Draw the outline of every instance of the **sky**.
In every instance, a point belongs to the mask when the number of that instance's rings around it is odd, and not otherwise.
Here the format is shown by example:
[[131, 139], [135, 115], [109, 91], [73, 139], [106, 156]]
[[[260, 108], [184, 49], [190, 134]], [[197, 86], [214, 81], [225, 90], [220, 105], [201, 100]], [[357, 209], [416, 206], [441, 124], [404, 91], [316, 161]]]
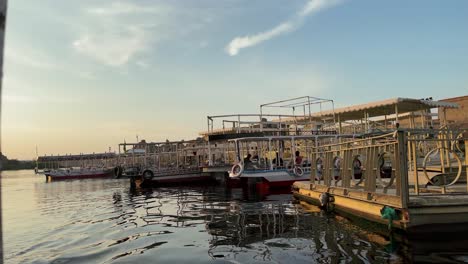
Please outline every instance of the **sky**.
[[333, 99], [337, 107], [399, 97], [444, 99], [468, 94], [468, 1], [460, 0], [445, 1], [433, 0], [394, 1], [356, 0], [183, 0], [92, 0], [69, 1], [47, 0], [10, 0], [7, 16], [2, 104], [2, 152], [10, 158], [33, 159], [36, 155], [36, 145], [40, 155], [102, 152], [115, 149], [119, 143], [136, 141], [136, 137], [150, 141], [193, 139], [206, 127], [206, 116], [236, 113], [258, 113], [260, 104], [305, 95]]

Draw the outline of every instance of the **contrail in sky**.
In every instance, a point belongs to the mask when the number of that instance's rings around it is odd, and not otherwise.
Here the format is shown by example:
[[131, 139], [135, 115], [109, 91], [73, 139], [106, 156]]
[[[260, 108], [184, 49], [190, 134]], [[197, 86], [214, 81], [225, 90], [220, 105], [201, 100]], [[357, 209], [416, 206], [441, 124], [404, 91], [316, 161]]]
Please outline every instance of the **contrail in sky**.
[[271, 39], [278, 36], [295, 30], [301, 26], [305, 18], [322, 10], [329, 7], [334, 6], [342, 2], [342, 0], [310, 0], [294, 17], [289, 20], [284, 22], [269, 30], [252, 35], [241, 37], [236, 37], [226, 46], [225, 50], [230, 56], [234, 56], [238, 54], [241, 49], [249, 47], [254, 46], [263, 42]]

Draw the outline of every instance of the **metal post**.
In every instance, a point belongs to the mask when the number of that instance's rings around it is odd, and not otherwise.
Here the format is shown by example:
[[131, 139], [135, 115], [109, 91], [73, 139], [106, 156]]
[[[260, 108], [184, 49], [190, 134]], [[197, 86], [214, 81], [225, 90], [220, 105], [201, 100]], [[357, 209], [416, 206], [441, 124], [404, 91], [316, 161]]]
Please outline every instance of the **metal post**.
[[281, 115], [279, 115], [279, 127], [278, 136], [280, 136], [281, 135], [282, 127], [281, 119]]
[[[211, 166], [213, 165], [211, 159], [211, 145], [209, 139], [207, 143], [208, 151], [208, 165]], [[197, 154], [198, 156], [198, 153]]]
[[175, 151], [176, 157], [176, 168], [179, 169], [179, 154], [178, 147], [178, 143], [176, 143], [176, 147]]
[[[465, 165], [468, 165], [468, 148], [465, 147], [468, 146], [468, 140], [464, 140], [465, 148]], [[468, 169], [466, 169], [467, 183], [467, 193], [468, 191]]]
[[405, 141], [405, 135], [404, 131], [398, 131], [397, 134], [398, 147], [399, 167], [398, 165], [399, 171], [399, 182], [398, 180], [400, 192], [399, 194], [401, 198], [401, 205], [403, 209], [406, 209], [409, 201], [408, 178], [408, 174], [406, 153], [407, 153]]
[[399, 105], [395, 104], [395, 111], [396, 119], [396, 123], [399, 123], [399, 117], [398, 110], [398, 106]]
[[410, 143], [412, 146], [412, 150], [413, 168], [414, 179], [415, 189], [414, 187], [416, 195], [419, 195], [419, 184], [418, 169], [417, 164], [416, 147], [416, 142], [414, 141]]
[[292, 161], [295, 166], [295, 153], [296, 149], [294, 137], [291, 137], [291, 146], [292, 154], [291, 152], [292, 157]]
[[262, 106], [260, 106], [260, 131], [263, 132], [263, 117]]
[[367, 133], [368, 131], [367, 115], [367, 114], [366, 110], [365, 112], [364, 110], [364, 133]]
[[144, 164], [146, 168], [147, 166], [147, 156], [148, 148], [146, 144], [145, 143], [145, 147], [144, 160]]
[[446, 114], [446, 109], [444, 106], [443, 110], [444, 124], [446, 127], [448, 124]]
[[387, 115], [384, 115], [385, 119], [384, 120], [385, 132], [387, 129]]
[[338, 126], [339, 131], [339, 134], [342, 134], [342, 123], [340, 117], [340, 115], [338, 115], [338, 120], [339, 128]]
[[[268, 143], [268, 153], [271, 153], [271, 138], [269, 138]], [[274, 159], [269, 159], [270, 166], [270, 170], [273, 170], [273, 164], [272, 160]], [[279, 156], [277, 159], [277, 164], [279, 164]]]
[[135, 166], [135, 145], [131, 145], [133, 146], [132, 149], [132, 160], [133, 164], [131, 165]]

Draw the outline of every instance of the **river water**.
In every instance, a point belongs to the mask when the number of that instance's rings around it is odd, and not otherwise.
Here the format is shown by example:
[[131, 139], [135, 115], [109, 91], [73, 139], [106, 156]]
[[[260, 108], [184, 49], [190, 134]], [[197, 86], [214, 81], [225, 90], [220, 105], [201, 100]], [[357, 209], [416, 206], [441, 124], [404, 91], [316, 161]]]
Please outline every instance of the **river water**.
[[132, 190], [128, 180], [96, 179], [50, 182], [45, 182], [45, 177], [36, 175], [31, 171], [2, 172], [2, 203], [4, 260], [9, 263], [209, 263], [405, 263], [417, 261], [436, 262], [459, 262], [468, 261], [468, 240], [455, 242], [435, 241], [398, 242], [390, 237], [378, 235], [365, 226], [355, 224], [344, 218], [326, 213], [313, 206], [302, 205], [295, 202], [291, 194], [272, 194], [261, 197], [250, 196], [239, 189], [227, 189], [219, 186], [193, 187], [172, 187]]

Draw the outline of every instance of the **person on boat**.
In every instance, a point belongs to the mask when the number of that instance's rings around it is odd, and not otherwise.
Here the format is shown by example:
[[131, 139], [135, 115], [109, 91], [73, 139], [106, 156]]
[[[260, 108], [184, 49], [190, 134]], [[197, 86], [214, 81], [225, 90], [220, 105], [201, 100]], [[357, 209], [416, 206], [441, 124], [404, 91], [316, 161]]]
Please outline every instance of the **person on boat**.
[[248, 154], [244, 159], [243, 161], [244, 165], [245, 168], [246, 166], [251, 164], [252, 163], [251, 158], [251, 154]]
[[303, 158], [304, 157], [300, 156], [300, 151], [296, 151], [295, 154], [295, 165], [302, 165]]
[[340, 172], [341, 166], [341, 158], [339, 157], [335, 157], [334, 162], [334, 178], [337, 183], [340, 180], [341, 176], [341, 170]]
[[259, 157], [257, 153], [254, 157], [253, 155], [252, 161], [254, 162], [258, 162], [259, 161]]
[[[283, 159], [279, 157], [279, 153], [277, 151], [276, 153], [276, 157], [272, 160], [274, 161], [272, 161], [275, 166], [278, 167], [283, 167]], [[279, 164], [278, 162], [279, 160]]]

